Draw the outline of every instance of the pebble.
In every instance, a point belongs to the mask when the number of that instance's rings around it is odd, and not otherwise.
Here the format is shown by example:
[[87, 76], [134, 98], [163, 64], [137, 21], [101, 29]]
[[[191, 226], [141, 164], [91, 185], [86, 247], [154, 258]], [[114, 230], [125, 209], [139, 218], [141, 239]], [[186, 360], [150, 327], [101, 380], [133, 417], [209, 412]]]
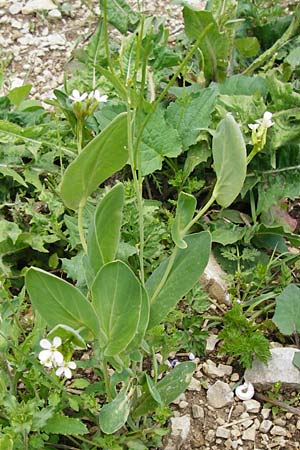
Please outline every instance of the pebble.
[[296, 425], [296, 427], [299, 431], [300, 429], [300, 419], [298, 419]]
[[239, 374], [237, 373], [233, 373], [230, 378], [231, 381], [233, 382], [237, 382], [240, 378]]
[[218, 336], [213, 334], [212, 334], [207, 338], [206, 345], [206, 352], [209, 353], [213, 351], [214, 351], [216, 345], [219, 340]]
[[217, 377], [220, 378], [231, 375], [233, 370], [231, 366], [223, 364], [218, 364], [218, 366], [212, 361], [208, 359], [204, 364], [203, 362], [203, 371], [209, 376], [215, 378]]
[[207, 399], [210, 405], [218, 409], [230, 404], [232, 404], [234, 395], [230, 387], [227, 383], [226, 383], [219, 380], [218, 381], [209, 387], [207, 393]]
[[186, 401], [186, 398], [185, 393], [183, 393], [181, 394], [171, 403], [179, 405], [180, 402], [182, 401]]
[[268, 419], [270, 415], [271, 411], [271, 409], [267, 408], [263, 408], [261, 411], [261, 413], [264, 419]]
[[286, 436], [287, 432], [286, 431], [283, 427], [275, 425], [275, 427], [274, 425], [270, 433], [270, 434], [274, 436]]
[[276, 417], [273, 421], [274, 424], [277, 425], [282, 426], [282, 427], [286, 426], [286, 420], [279, 417], [277, 419]]
[[204, 408], [198, 405], [194, 404], [193, 406], [192, 404], [192, 412], [193, 418], [197, 418], [204, 419], [205, 415], [205, 413]]
[[201, 385], [199, 381], [200, 380], [198, 380], [194, 377], [192, 377], [191, 381], [187, 389], [190, 391], [195, 391], [200, 392], [201, 390]]
[[189, 403], [186, 401], [181, 401], [178, 406], [179, 406], [180, 409], [186, 409], [184, 408], [188, 407]]
[[253, 426], [245, 430], [242, 435], [242, 440], [247, 440], [255, 442], [256, 432], [256, 428], [253, 424]]
[[16, 15], [20, 13], [22, 9], [23, 5], [20, 3], [13, 3], [9, 8], [9, 13], [13, 15]]
[[254, 413], [258, 413], [260, 411], [261, 407], [260, 403], [257, 401], [253, 399], [248, 400], [244, 401], [244, 404], [247, 412]]
[[50, 0], [29, 0], [26, 4], [24, 8], [22, 8], [22, 13], [25, 14], [31, 14], [38, 11], [42, 10], [46, 10], [48, 11], [52, 9], [56, 9], [57, 8], [55, 4]]
[[52, 9], [54, 10], [49, 11], [48, 16], [52, 18], [61, 18], [62, 16], [61, 12], [57, 9]]
[[263, 433], [268, 433], [271, 428], [273, 424], [272, 421], [268, 420], [263, 420], [261, 423], [259, 430]]
[[185, 416], [173, 417], [171, 419], [171, 434], [174, 436], [180, 436], [183, 442], [184, 441], [188, 438], [190, 432], [191, 420], [189, 415], [183, 415]]
[[230, 435], [230, 430], [221, 426], [218, 426], [216, 430], [216, 437], [219, 437], [223, 439], [229, 439]]

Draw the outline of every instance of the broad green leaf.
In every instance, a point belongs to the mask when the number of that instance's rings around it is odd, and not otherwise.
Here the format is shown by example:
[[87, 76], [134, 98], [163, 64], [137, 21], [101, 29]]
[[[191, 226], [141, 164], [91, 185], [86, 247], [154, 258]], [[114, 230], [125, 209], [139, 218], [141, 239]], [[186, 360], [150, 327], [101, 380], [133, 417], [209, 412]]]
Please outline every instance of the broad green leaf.
[[153, 381], [150, 376], [146, 373], [146, 377], [147, 385], [149, 392], [153, 398], [158, 404], [163, 405], [163, 401], [162, 400], [159, 392], [156, 388], [156, 387]]
[[203, 137], [202, 139], [188, 150], [184, 165], [183, 172], [183, 182], [185, 182], [196, 167], [203, 162], [206, 162], [211, 154], [210, 144], [207, 136]]
[[105, 356], [112, 356], [116, 355], [124, 350], [136, 335], [139, 323], [142, 305], [143, 289], [139, 281], [129, 267], [124, 263], [120, 261], [115, 261], [104, 265], [97, 274], [91, 288], [93, 304], [100, 322], [101, 329], [106, 338], [106, 344], [104, 350]]
[[5, 176], [9, 176], [13, 178], [13, 180], [26, 187], [27, 187], [27, 185], [23, 178], [14, 170], [10, 168], [6, 167], [0, 167], [0, 173], [1, 173]]
[[171, 124], [173, 128], [177, 130], [182, 140], [183, 150], [187, 150], [192, 145], [196, 144], [202, 127], [206, 129], [209, 125], [211, 120], [211, 114], [215, 106], [217, 91], [216, 89], [206, 88], [198, 92], [184, 95], [168, 106], [166, 114], [166, 118], [169, 124]]
[[205, 36], [199, 48], [203, 54], [204, 62], [204, 66], [203, 68], [205, 76], [207, 82], [212, 81], [224, 81], [226, 77], [227, 66], [229, 59], [229, 41], [226, 33], [222, 33], [219, 31], [217, 23], [210, 11], [192, 11], [191, 9], [184, 7], [184, 16], [185, 32], [190, 39], [196, 40], [204, 29], [211, 23], [212, 27]]
[[99, 415], [99, 420], [100, 428], [104, 433], [108, 434], [112, 434], [119, 430], [126, 422], [129, 415], [130, 409], [130, 401], [127, 393], [127, 389], [125, 386], [118, 394], [113, 401], [109, 403], [104, 405], [101, 409]]
[[296, 285], [290, 284], [276, 297], [276, 304], [275, 313], [272, 319], [279, 329], [283, 335], [291, 335], [294, 333], [300, 333], [300, 289]]
[[126, 353], [137, 350], [140, 347], [147, 329], [149, 320], [150, 312], [150, 305], [148, 295], [145, 289], [142, 289], [142, 290], [141, 312], [140, 316], [137, 329], [134, 337], [125, 350]]
[[251, 96], [255, 94], [259, 94], [264, 97], [268, 91], [265, 78], [258, 76], [250, 76], [239, 74], [238, 75], [234, 75], [226, 79], [224, 83], [217, 83], [220, 94], [225, 95], [240, 95]]
[[184, 249], [188, 246], [187, 245], [184, 239], [183, 231], [188, 224], [189, 224], [193, 217], [195, 212], [196, 206], [196, 198], [192, 195], [188, 194], [184, 192], [180, 192], [176, 212], [175, 219], [172, 225], [171, 232], [173, 241], [179, 248]]
[[[107, 0], [107, 9], [108, 21], [117, 28], [120, 32], [124, 34], [135, 25], [137, 24], [139, 19], [139, 15], [133, 10], [125, 0]], [[103, 0], [100, 0], [101, 11], [104, 7]]]
[[128, 159], [127, 144], [127, 114], [123, 113], [118, 116], [97, 136], [87, 145], [73, 162], [68, 167], [64, 175], [61, 186], [61, 196], [67, 207], [76, 210], [80, 205], [84, 205], [89, 195], [104, 181], [125, 165]]
[[163, 161], [165, 157], [175, 157], [179, 155], [183, 149], [180, 141], [180, 137], [177, 131], [173, 126], [166, 122], [164, 115], [164, 111], [162, 109], [158, 109], [153, 115], [149, 121], [142, 134], [141, 153], [141, 164], [143, 177], [157, 170], [161, 169]]
[[260, 45], [258, 39], [255, 37], [244, 37], [242, 38], [236, 38], [235, 41], [235, 46], [240, 55], [245, 58], [249, 58], [253, 57], [257, 55], [260, 49]]
[[[193, 362], [184, 362], [179, 364], [160, 381], [155, 386], [155, 387], [160, 396], [162, 403], [167, 405], [177, 398], [189, 386], [191, 379], [196, 367]], [[158, 405], [148, 390], [146, 391], [139, 400], [138, 404], [133, 413], [133, 418], [137, 418], [155, 410]]]
[[18, 238], [22, 233], [21, 229], [20, 229], [16, 223], [8, 221], [2, 218], [1, 217], [0, 224], [0, 242], [4, 241], [8, 238], [10, 238], [14, 245], [17, 242]]
[[32, 85], [28, 84], [14, 88], [12, 90], [11, 89], [7, 95], [12, 104], [19, 106], [23, 100], [27, 97], [31, 89]]
[[88, 329], [96, 336], [101, 339], [104, 346], [104, 339], [99, 334], [99, 325], [96, 314], [91, 304], [77, 288], [63, 280], [38, 268], [31, 267], [26, 274], [26, 286], [33, 306], [45, 320], [48, 326], [52, 328], [60, 324], [66, 325], [76, 329], [83, 327]]
[[52, 339], [56, 336], [61, 337], [62, 341], [67, 341], [72, 342], [77, 346], [81, 348], [86, 348], [86, 343], [84, 339], [82, 337], [79, 332], [71, 327], [64, 324], [58, 324], [48, 333], [47, 337], [48, 339]]
[[287, 62], [291, 65], [293, 70], [300, 65], [300, 47], [298, 46], [292, 50], [288, 55], [285, 60]]
[[89, 432], [85, 424], [78, 419], [65, 416], [57, 414], [49, 419], [46, 424], [43, 428], [43, 431], [49, 434], [51, 433], [55, 434], [59, 434], [67, 436], [70, 435], [83, 435]]
[[296, 352], [295, 352], [293, 360], [293, 364], [300, 370], [300, 352], [298, 351]]
[[148, 328], [149, 329], [159, 324], [183, 296], [187, 294], [198, 281], [208, 262], [211, 246], [211, 237], [209, 232], [201, 232], [184, 237], [187, 244], [187, 249], [180, 249], [177, 254], [171, 271], [166, 281], [155, 298], [154, 294], [158, 287], [165, 273], [170, 258], [167, 259], [155, 270], [147, 281], [146, 286], [150, 301], [150, 318]]
[[262, 97], [252, 96], [248, 94], [246, 95], [236, 95], [230, 94], [226, 95], [220, 94], [218, 97], [216, 104], [216, 111], [220, 117], [224, 117], [228, 113], [232, 113], [233, 117], [239, 117], [239, 122], [245, 124], [248, 130], [247, 124], [254, 122], [258, 118], [262, 117], [266, 109], [264, 101]]
[[214, 163], [214, 167], [217, 177], [217, 181], [212, 195], [222, 207], [228, 207], [235, 199], [241, 191], [246, 176], [247, 162], [246, 146], [241, 132], [239, 126], [234, 119], [231, 114], [227, 114], [218, 125], [213, 138], [212, 148]]
[[120, 183], [118, 183], [102, 198], [96, 210], [91, 222], [87, 240], [89, 266], [92, 272], [92, 279], [102, 266], [114, 259], [117, 251], [120, 237], [120, 230], [122, 222], [122, 210], [124, 202], [124, 186]]

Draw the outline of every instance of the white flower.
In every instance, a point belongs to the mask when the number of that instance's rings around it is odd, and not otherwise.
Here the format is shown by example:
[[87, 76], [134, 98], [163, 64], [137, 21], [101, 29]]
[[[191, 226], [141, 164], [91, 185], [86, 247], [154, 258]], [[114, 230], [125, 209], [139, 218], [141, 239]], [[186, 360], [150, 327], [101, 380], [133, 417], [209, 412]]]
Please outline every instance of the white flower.
[[69, 95], [69, 97], [72, 101], [77, 102], [81, 102], [85, 100], [88, 96], [88, 94], [86, 92], [81, 95], [80, 96], [80, 92], [76, 89], [74, 90], [73, 90], [71, 95]]
[[101, 102], [107, 102], [108, 98], [108, 96], [106, 95], [100, 95], [100, 93], [98, 89], [95, 90], [90, 92], [89, 96], [88, 97], [89, 99], [93, 99], [100, 103]]
[[192, 361], [195, 360], [195, 355], [193, 353], [189, 353], [188, 357], [190, 358], [188, 359]]
[[273, 114], [270, 112], [266, 111], [263, 116], [262, 123], [263, 124], [265, 128], [268, 128], [270, 127], [275, 124], [272, 122], [272, 118]]
[[264, 114], [262, 119], [259, 119], [255, 121], [257, 123], [253, 124], [248, 124], [248, 127], [252, 130], [256, 130], [261, 126], [266, 129], [266, 128], [270, 128], [273, 124], [274, 126], [274, 122], [272, 122], [272, 118], [273, 114], [271, 112], [267, 111]]
[[60, 364], [59, 363], [59, 367], [56, 371], [56, 375], [59, 376], [64, 376], [69, 379], [73, 376], [72, 375], [71, 368], [72, 370], [76, 369], [76, 363], [72, 361], [68, 362], [64, 361]]
[[254, 395], [254, 386], [249, 382], [245, 382], [244, 384], [237, 387], [235, 391], [236, 396], [241, 400], [245, 401], [246, 400], [250, 400]]
[[63, 354], [56, 349], [61, 346], [62, 342], [61, 338], [59, 337], [54, 337], [52, 343], [48, 340], [43, 338], [40, 342], [40, 346], [45, 350], [43, 350], [39, 353], [38, 357], [41, 363], [42, 364], [46, 367], [50, 368], [54, 366], [55, 367], [63, 363]]

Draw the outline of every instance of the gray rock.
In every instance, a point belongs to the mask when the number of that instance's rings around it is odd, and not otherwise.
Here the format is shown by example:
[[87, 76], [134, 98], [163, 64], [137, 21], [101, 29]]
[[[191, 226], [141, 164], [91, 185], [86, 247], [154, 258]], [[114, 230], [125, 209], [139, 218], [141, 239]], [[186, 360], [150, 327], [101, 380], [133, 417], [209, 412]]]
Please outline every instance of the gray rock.
[[242, 439], [243, 440], [255, 441], [256, 433], [256, 429], [254, 425], [253, 426], [247, 429], [243, 432]]
[[23, 14], [31, 14], [37, 11], [45, 10], [49, 11], [50, 10], [57, 9], [57, 6], [51, 1], [53, 0], [29, 0], [26, 4], [22, 11]]
[[267, 408], [263, 408], [261, 411], [262, 416], [264, 419], [268, 419], [270, 415], [271, 411], [271, 409]]
[[22, 3], [16, 3], [18, 2], [14, 3], [9, 7], [9, 13], [13, 15], [15, 15], [20, 13], [22, 9]]
[[216, 430], [216, 437], [219, 438], [217, 437], [224, 439], [229, 439], [230, 435], [230, 430], [221, 426], [219, 426]]
[[272, 356], [269, 360], [267, 365], [257, 360], [255, 360], [251, 369], [246, 369], [244, 377], [246, 382], [251, 382], [256, 387], [267, 389], [277, 382], [281, 382], [283, 387], [294, 388], [300, 388], [300, 370], [292, 363], [295, 353], [300, 350], [293, 348], [285, 347], [283, 348], [274, 348], [270, 350]]
[[62, 16], [61, 12], [57, 9], [52, 9], [51, 11], [50, 9], [48, 16], [52, 18], [61, 18]]
[[224, 303], [229, 306], [231, 306], [231, 304], [228, 293], [226, 281], [225, 283], [224, 279], [226, 278], [226, 274], [216, 260], [213, 254], [211, 253], [208, 263], [205, 269], [203, 274], [200, 279], [200, 282], [203, 286], [209, 293], [210, 297], [216, 299], [220, 303]]
[[186, 401], [180, 401], [179, 405], [178, 405], [180, 409], [184, 409], [190, 404]]
[[263, 433], [268, 433], [272, 426], [273, 425], [271, 421], [269, 420], [263, 420], [260, 426], [259, 430]]
[[296, 428], [299, 430], [300, 430], [300, 419], [297, 420]]
[[231, 375], [232, 371], [232, 367], [228, 365], [220, 364], [217, 367], [216, 365], [213, 361], [209, 360], [207, 360], [203, 365], [203, 370], [208, 376], [221, 378], [227, 375]]
[[184, 441], [188, 438], [190, 431], [191, 424], [191, 420], [189, 415], [185, 415], [183, 416], [175, 417], [171, 418], [171, 435], [175, 437], [179, 436], [180, 437], [182, 441]]
[[196, 391], [200, 392], [201, 390], [201, 386], [200, 382], [196, 378], [192, 377], [191, 381], [187, 389], [187, 390], [192, 391]]
[[271, 435], [276, 436], [286, 436], [287, 432], [283, 427], [275, 425], [272, 429], [270, 433]]
[[260, 411], [261, 407], [260, 403], [257, 401], [253, 399], [248, 400], [244, 401], [244, 404], [247, 412], [252, 413], [258, 413]]
[[198, 405], [194, 404], [193, 406], [192, 404], [192, 412], [193, 418], [197, 418], [204, 419], [205, 415], [205, 413], [204, 408]]
[[209, 388], [207, 392], [207, 399], [210, 405], [217, 409], [223, 407], [232, 403], [234, 395], [229, 385], [226, 383], [218, 380], [218, 381], [211, 386]]
[[219, 340], [218, 336], [213, 334], [209, 336], [206, 342], [206, 351], [207, 353], [212, 352], [215, 348], [216, 345]]

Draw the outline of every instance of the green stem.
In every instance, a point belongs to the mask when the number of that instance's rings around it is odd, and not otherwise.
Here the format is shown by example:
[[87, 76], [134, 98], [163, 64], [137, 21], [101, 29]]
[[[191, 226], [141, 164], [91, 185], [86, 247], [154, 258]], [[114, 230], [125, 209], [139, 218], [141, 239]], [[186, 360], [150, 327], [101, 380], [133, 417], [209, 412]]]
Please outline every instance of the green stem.
[[300, 21], [300, 9], [299, 5], [296, 9], [291, 22], [288, 28], [281, 37], [275, 42], [273, 46], [268, 49], [262, 54], [249, 66], [244, 70], [243, 75], [247, 75], [252, 74], [255, 70], [263, 65], [266, 61], [270, 60], [275, 53], [294, 36], [297, 32], [299, 27]]
[[191, 221], [185, 228], [182, 233], [183, 235], [187, 234], [187, 233], [194, 224], [203, 216], [214, 202], [216, 200], [214, 196], [212, 196], [203, 208], [199, 210], [199, 211], [196, 215]]
[[87, 255], [87, 245], [84, 232], [83, 225], [83, 209], [85, 205], [84, 204], [80, 204], [78, 210], [78, 229], [79, 233], [80, 241], [82, 245], [84, 251]]
[[108, 25], [107, 16], [107, 0], [103, 0], [103, 17], [104, 37], [104, 43], [106, 54], [107, 59], [108, 63], [108, 66], [112, 74], [115, 75], [115, 73], [111, 59], [111, 57], [109, 47], [109, 41], [108, 30], [107, 23]]
[[77, 144], [78, 154], [80, 154], [82, 150], [83, 131], [83, 123], [81, 119], [78, 119], [77, 122]]
[[175, 247], [169, 259], [168, 264], [165, 271], [163, 276], [150, 300], [150, 303], [153, 303], [156, 298], [163, 287], [170, 273], [172, 268], [177, 254], [179, 249], [178, 247]]
[[110, 383], [109, 376], [107, 368], [107, 362], [104, 358], [103, 361], [101, 365], [102, 373], [103, 373], [104, 381], [106, 389], [108, 403], [112, 401], [112, 397], [110, 389]]

